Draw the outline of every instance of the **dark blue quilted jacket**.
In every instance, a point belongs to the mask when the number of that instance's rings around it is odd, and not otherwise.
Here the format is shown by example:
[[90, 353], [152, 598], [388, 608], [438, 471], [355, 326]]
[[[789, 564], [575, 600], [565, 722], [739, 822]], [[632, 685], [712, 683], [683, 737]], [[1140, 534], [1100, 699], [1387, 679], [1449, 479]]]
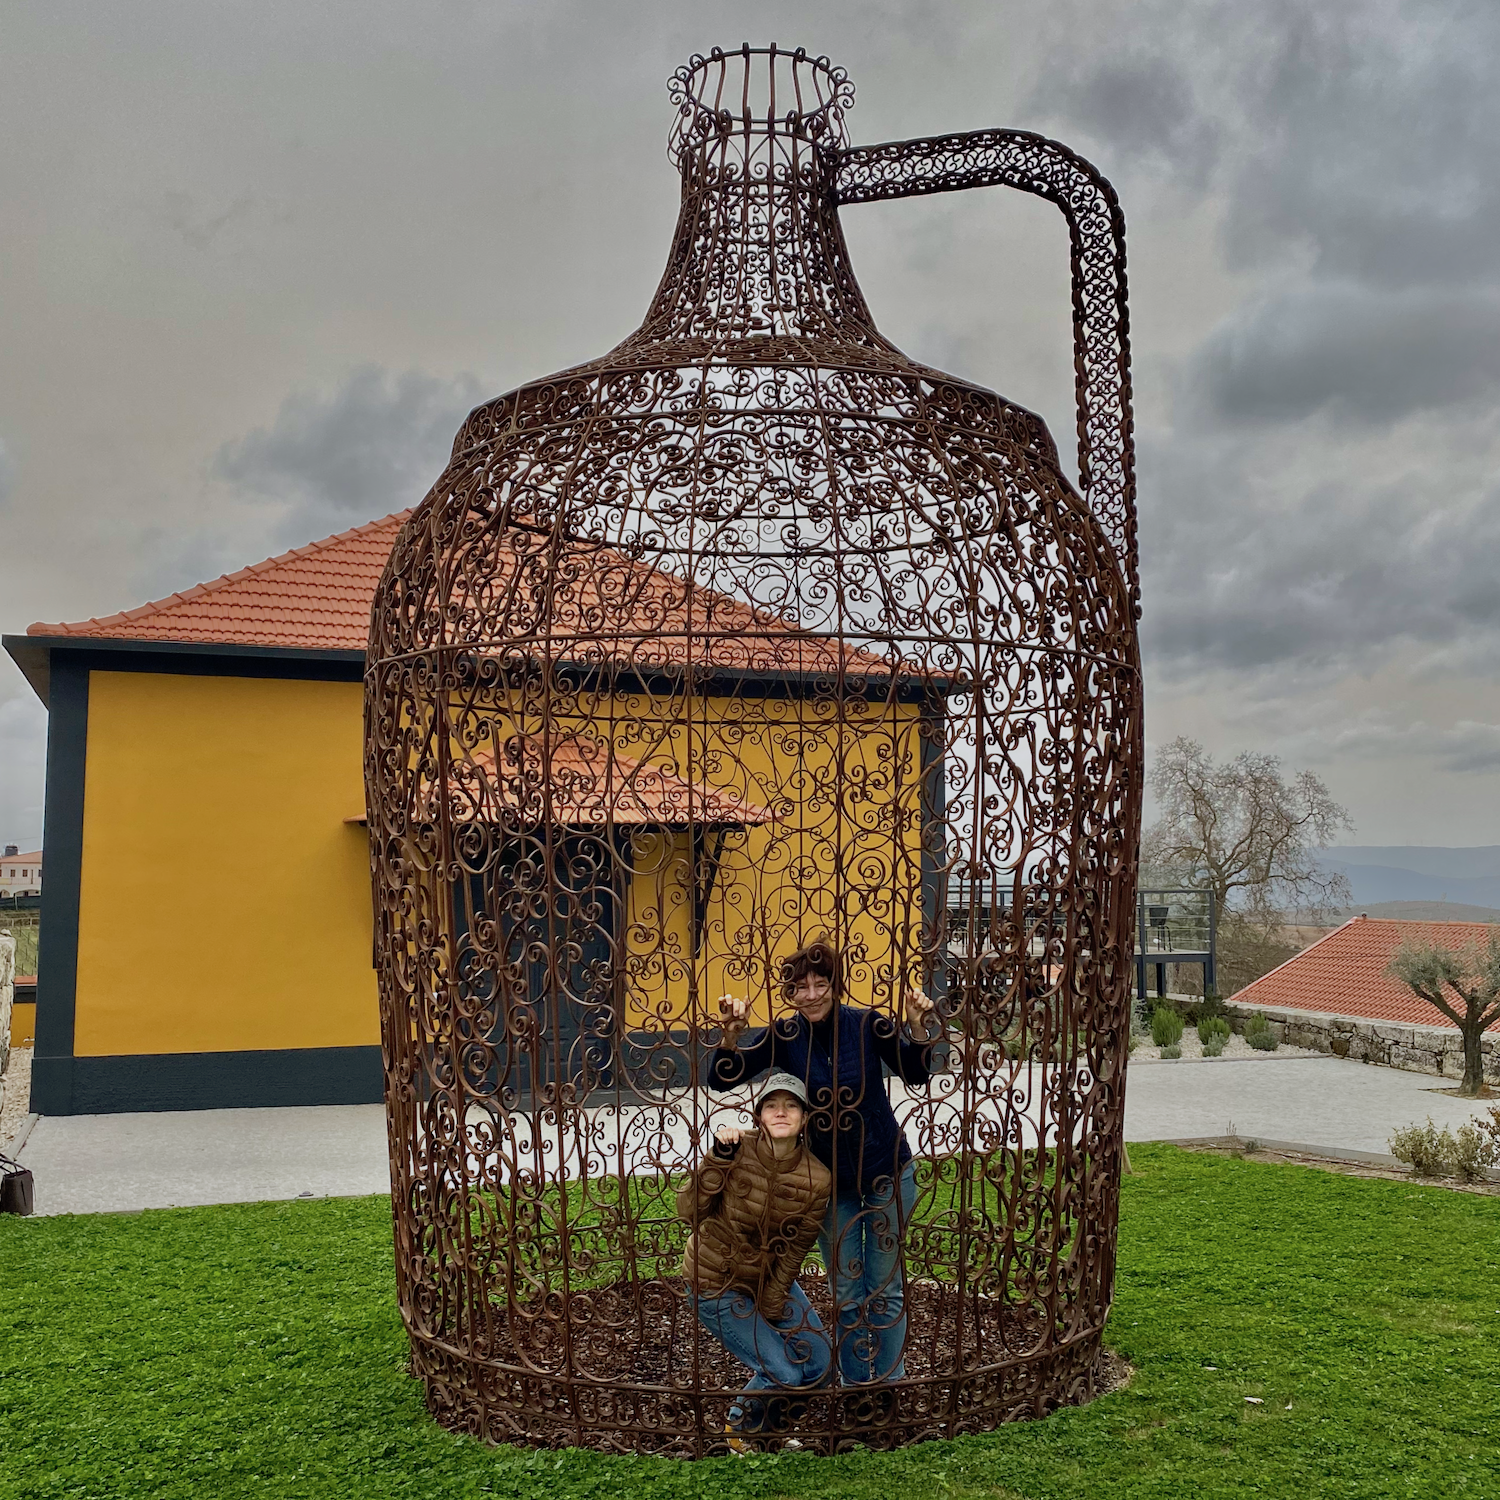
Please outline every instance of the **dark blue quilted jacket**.
[[753, 1040], [743, 1041], [737, 1049], [715, 1049], [707, 1076], [711, 1088], [719, 1092], [745, 1084], [768, 1070], [784, 1070], [803, 1080], [812, 1108], [806, 1135], [812, 1152], [833, 1172], [835, 1194], [848, 1194], [856, 1183], [861, 1197], [882, 1180], [888, 1181], [911, 1160], [912, 1153], [891, 1109], [884, 1081], [887, 1072], [917, 1087], [930, 1081], [933, 1046], [908, 1040], [890, 1014], [842, 1004], [815, 1026], [799, 1014], [777, 1019]]

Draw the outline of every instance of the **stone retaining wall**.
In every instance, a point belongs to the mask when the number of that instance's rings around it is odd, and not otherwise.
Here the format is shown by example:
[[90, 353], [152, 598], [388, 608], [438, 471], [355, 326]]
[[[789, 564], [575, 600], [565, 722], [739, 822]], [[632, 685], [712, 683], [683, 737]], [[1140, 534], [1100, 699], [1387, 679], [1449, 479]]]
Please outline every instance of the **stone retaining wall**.
[[3, 1076], [9, 1061], [9, 1046], [14, 995], [14, 965], [15, 943], [9, 930], [0, 932], [0, 1101], [3, 1101]]
[[[1281, 1042], [1373, 1064], [1460, 1080], [1464, 1071], [1460, 1033], [1453, 1027], [1429, 1027], [1282, 1007], [1241, 1005], [1232, 999], [1225, 1002], [1227, 1019], [1235, 1032], [1243, 1032], [1244, 1021], [1257, 1012], [1264, 1014]], [[1483, 1073], [1486, 1083], [1500, 1085], [1500, 1037], [1490, 1032], [1481, 1040]], [[1158, 1002], [1153, 997], [1147, 1004], [1168, 1004], [1190, 1021], [1198, 1002], [1190, 998], [1168, 997]]]

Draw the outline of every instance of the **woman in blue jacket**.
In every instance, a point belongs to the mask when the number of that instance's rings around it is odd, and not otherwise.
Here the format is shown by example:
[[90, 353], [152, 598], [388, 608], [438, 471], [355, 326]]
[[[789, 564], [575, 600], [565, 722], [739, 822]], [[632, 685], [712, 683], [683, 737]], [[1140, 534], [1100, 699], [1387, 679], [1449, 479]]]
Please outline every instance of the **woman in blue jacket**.
[[832, 1193], [818, 1244], [833, 1278], [838, 1317], [838, 1361], [845, 1385], [902, 1379], [906, 1323], [900, 1247], [916, 1195], [912, 1151], [892, 1111], [885, 1085], [886, 1071], [911, 1085], [924, 1086], [932, 1075], [932, 1051], [940, 1031], [930, 998], [907, 990], [904, 1025], [887, 1013], [844, 1003], [844, 965], [838, 949], [828, 940], [815, 940], [783, 962], [781, 992], [792, 1013], [778, 1017], [756, 1037], [746, 1040], [748, 1001], [727, 995], [719, 1001], [722, 1040], [711, 1059], [707, 1082], [718, 1092], [742, 1085], [773, 1068], [803, 1080], [812, 1107], [806, 1142], [832, 1175]]

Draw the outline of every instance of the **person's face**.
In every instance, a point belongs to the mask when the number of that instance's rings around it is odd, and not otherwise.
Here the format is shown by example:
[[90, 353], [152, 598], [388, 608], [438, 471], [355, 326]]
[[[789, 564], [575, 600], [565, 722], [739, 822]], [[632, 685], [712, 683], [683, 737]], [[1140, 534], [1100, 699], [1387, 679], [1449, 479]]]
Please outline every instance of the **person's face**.
[[804, 1112], [799, 1101], [790, 1092], [778, 1091], [770, 1095], [761, 1103], [758, 1113], [760, 1129], [772, 1140], [794, 1140], [803, 1126]]
[[828, 976], [810, 972], [795, 982], [791, 995], [791, 1005], [811, 1022], [819, 1022], [829, 1014], [833, 1005], [833, 985]]

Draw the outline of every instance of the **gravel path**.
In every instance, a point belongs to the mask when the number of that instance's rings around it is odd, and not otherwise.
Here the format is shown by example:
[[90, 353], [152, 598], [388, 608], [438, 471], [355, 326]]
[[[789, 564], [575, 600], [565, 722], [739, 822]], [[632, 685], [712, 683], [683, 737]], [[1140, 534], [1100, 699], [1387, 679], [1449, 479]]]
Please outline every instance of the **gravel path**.
[[1258, 1051], [1250, 1046], [1239, 1033], [1231, 1034], [1220, 1059], [1204, 1058], [1201, 1044], [1195, 1027], [1188, 1026], [1181, 1037], [1181, 1059], [1162, 1059], [1160, 1050], [1150, 1039], [1149, 1035], [1142, 1037], [1131, 1055], [1131, 1064], [1183, 1061], [1213, 1062], [1217, 1061], [1286, 1060], [1290, 1058], [1327, 1056], [1312, 1049], [1306, 1049], [1283, 1044], [1271, 1052]]

